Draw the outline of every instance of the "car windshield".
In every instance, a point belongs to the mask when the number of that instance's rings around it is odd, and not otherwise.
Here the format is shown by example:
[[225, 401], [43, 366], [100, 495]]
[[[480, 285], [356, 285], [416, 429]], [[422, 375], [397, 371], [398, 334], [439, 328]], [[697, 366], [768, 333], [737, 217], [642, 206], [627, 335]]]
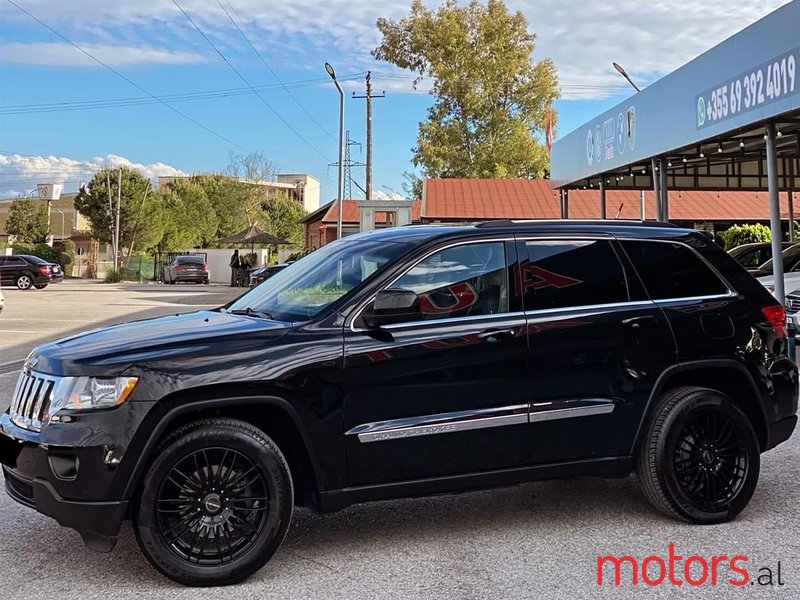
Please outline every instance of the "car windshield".
[[328, 244], [286, 267], [240, 298], [227, 308], [231, 311], [254, 311], [281, 321], [305, 321], [312, 318], [375, 274], [379, 269], [411, 248], [411, 244], [364, 239], [360, 237], [353, 239], [347, 238]]
[[[782, 252], [783, 263], [785, 268], [800, 258], [800, 244], [797, 244]], [[763, 263], [759, 268], [759, 270], [769, 273], [773, 273], [773, 258]]]

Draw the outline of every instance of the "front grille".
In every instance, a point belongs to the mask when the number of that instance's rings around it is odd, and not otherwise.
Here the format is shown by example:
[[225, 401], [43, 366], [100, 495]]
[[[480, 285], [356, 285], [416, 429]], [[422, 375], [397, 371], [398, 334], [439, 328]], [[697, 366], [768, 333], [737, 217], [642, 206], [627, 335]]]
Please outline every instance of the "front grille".
[[786, 307], [789, 313], [795, 313], [800, 311], [800, 296], [788, 295], [786, 298]]
[[40, 431], [43, 418], [47, 411], [52, 397], [52, 393], [56, 382], [54, 378], [23, 370], [18, 379], [9, 412], [12, 422], [18, 426], [29, 430]]

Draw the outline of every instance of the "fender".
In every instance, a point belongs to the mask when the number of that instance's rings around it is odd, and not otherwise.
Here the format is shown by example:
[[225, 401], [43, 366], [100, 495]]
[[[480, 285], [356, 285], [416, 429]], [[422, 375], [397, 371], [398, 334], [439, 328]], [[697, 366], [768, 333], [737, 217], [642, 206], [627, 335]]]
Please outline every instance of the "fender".
[[[275, 396], [233, 396], [192, 401], [169, 408], [165, 414], [158, 418], [158, 424], [149, 435], [142, 450], [138, 455], [126, 482], [122, 498], [128, 500], [132, 497], [136, 487], [157, 444], [177, 418], [187, 413], [235, 405], [239, 406], [251, 404], [267, 404], [278, 407], [287, 414], [300, 434], [302, 441], [311, 463], [315, 478], [321, 491], [323, 479], [316, 452], [299, 416], [289, 402], [282, 398]], [[157, 411], [159, 407], [157, 403], [153, 408]]]
[[644, 428], [649, 421], [655, 406], [671, 378], [690, 372], [709, 369], [726, 369], [738, 371], [745, 379], [754, 398], [759, 400], [755, 404], [765, 426], [768, 424], [760, 393], [752, 376], [745, 366], [733, 359], [710, 359], [687, 362], [670, 366], [660, 374], [644, 408], [631, 449], [631, 454], [636, 454], [640, 446]]

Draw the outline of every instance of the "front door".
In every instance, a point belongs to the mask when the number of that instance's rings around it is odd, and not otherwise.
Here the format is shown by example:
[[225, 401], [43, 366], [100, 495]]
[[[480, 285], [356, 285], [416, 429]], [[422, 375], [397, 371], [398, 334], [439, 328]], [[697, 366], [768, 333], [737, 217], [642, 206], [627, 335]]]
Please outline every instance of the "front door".
[[642, 412], [655, 382], [665, 367], [676, 362], [676, 350], [671, 330], [660, 308], [651, 300], [642, 300], [641, 283], [631, 268], [621, 260], [617, 244], [609, 239], [576, 239], [532, 239], [519, 241], [520, 269], [518, 277], [522, 289], [530, 349], [531, 397], [530, 430], [533, 463], [542, 463], [628, 455]]
[[350, 485], [364, 485], [490, 470], [527, 464], [529, 445], [527, 432], [528, 382], [526, 374], [527, 344], [524, 333], [525, 320], [518, 294], [513, 291], [514, 244], [506, 241], [476, 241], [444, 247], [422, 258], [388, 288], [413, 290], [419, 295], [421, 320], [384, 326], [379, 330], [367, 330], [359, 318], [345, 332], [344, 418]]

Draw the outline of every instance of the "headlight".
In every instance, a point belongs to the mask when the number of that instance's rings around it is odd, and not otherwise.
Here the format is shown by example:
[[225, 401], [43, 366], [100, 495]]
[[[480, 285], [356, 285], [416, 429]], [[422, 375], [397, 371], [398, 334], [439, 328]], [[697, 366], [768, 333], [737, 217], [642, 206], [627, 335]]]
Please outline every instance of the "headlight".
[[88, 377], [64, 377], [59, 381], [54, 390], [48, 411], [48, 415], [52, 416], [62, 409], [73, 410], [85, 410], [111, 408], [119, 405], [126, 401], [134, 389], [139, 380], [135, 377], [102, 378]]

